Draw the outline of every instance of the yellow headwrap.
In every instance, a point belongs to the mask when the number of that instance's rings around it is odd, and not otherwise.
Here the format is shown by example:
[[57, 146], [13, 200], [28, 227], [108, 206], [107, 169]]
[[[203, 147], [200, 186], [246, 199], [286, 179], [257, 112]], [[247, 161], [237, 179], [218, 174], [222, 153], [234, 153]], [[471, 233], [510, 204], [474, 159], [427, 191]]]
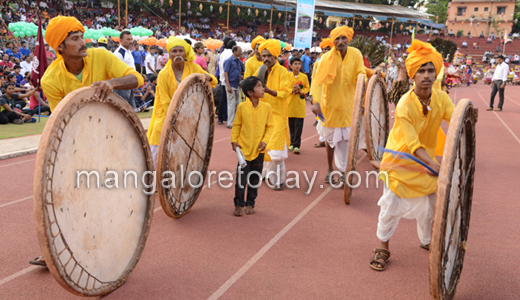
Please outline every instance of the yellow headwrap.
[[85, 32], [83, 25], [74, 17], [59, 16], [50, 20], [50, 21], [46, 30], [45, 40], [56, 52], [57, 57], [57, 61], [62, 59], [60, 54], [58, 53], [57, 49], [63, 42], [66, 38], [70, 32], [74, 32], [78, 31]]
[[[316, 83], [320, 85], [323, 84], [331, 84], [334, 80], [336, 76], [336, 58], [335, 47], [332, 47], [330, 51], [323, 56], [322, 56], [319, 68], [320, 71], [316, 73], [315, 77]], [[338, 27], [331, 31], [331, 39], [332, 45], [336, 39], [343, 35], [346, 36], [349, 42], [351, 41], [354, 33], [353, 29], [347, 26]]]
[[[187, 61], [191, 62], [195, 61], [196, 57], [192, 47], [184, 40], [176, 37], [170, 36], [167, 41], [167, 49], [168, 55], [173, 47], [180, 46], [184, 48], [186, 59]], [[168, 59], [168, 61], [166, 65], [165, 64], [165, 68], [171, 65], [172, 63], [171, 59]]]
[[252, 50], [254, 51], [257, 44], [260, 44], [266, 41], [265, 40], [262, 36], [258, 35], [260, 36], [258, 36], [252, 40], [251, 45]]
[[421, 66], [427, 63], [432, 62], [436, 70], [436, 74], [439, 74], [443, 66], [443, 59], [441, 54], [435, 50], [435, 49], [430, 43], [426, 43], [421, 41], [417, 39], [413, 39], [411, 46], [406, 50], [410, 53], [407, 58], [405, 62], [407, 71], [409, 77], [413, 79], [416, 73]]
[[330, 47], [332, 49], [334, 46], [333, 41], [329, 38], [325, 38], [325, 40], [324, 38], [320, 44], [320, 47], [322, 50], [328, 47]]
[[280, 41], [273, 39], [269, 39], [259, 45], [261, 46], [259, 48], [260, 55], [264, 49], [270, 51], [268, 52], [276, 58], [278, 58], [281, 52], [281, 46]]

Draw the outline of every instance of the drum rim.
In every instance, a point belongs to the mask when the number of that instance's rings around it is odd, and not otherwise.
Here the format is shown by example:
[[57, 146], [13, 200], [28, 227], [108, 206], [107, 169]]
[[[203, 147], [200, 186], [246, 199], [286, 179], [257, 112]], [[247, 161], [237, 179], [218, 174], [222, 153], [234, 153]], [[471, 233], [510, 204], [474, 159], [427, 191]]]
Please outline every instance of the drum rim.
[[[367, 89], [365, 101], [365, 108], [364, 125], [365, 135], [367, 150], [367, 154], [370, 160], [375, 160], [379, 161], [373, 154], [374, 148], [372, 144], [371, 133], [371, 114], [370, 114], [372, 106], [377, 99], [373, 98], [372, 96], [376, 87], [379, 85], [383, 93], [383, 104], [385, 111], [385, 124], [386, 129], [385, 134], [385, 146], [388, 139], [390, 130], [389, 119], [389, 110], [388, 97], [384, 82], [380, 75], [375, 75], [370, 78]], [[382, 160], [382, 154], [381, 157]]]
[[[202, 84], [205, 89], [207, 94], [211, 96], [207, 100], [208, 108], [210, 111], [210, 130], [208, 138], [208, 144], [206, 152], [206, 156], [204, 161], [203, 174], [206, 175], [210, 160], [213, 146], [215, 120], [214, 111], [214, 103], [212, 89], [209, 82], [205, 82], [205, 74], [191, 74], [182, 81], [173, 96], [167, 112], [163, 126], [163, 132], [166, 132], [166, 124], [170, 124], [176, 120], [176, 110], [182, 97], [188, 90], [186, 87], [193, 83]], [[202, 185], [197, 189], [193, 195], [194, 199], [193, 203], [182, 213], [178, 213], [170, 204], [164, 189], [161, 186], [161, 179], [159, 175], [163, 173], [164, 170], [162, 164], [167, 151], [164, 149], [167, 142], [167, 134], [161, 134], [157, 157], [157, 174], [156, 178], [157, 190], [161, 206], [166, 215], [172, 218], [179, 218], [185, 215], [191, 210], [204, 186], [206, 180], [206, 176], [204, 176]]]
[[[455, 138], [461, 135], [463, 127], [469, 122], [472, 132], [468, 133], [473, 137], [472, 143], [473, 161], [470, 161], [468, 181], [470, 185], [465, 202], [467, 209], [464, 213], [467, 220], [461, 219], [461, 223], [466, 222], [467, 228], [461, 227], [461, 238], [466, 238], [463, 242], [463, 246], [458, 248], [456, 257], [459, 264], [452, 267], [457, 272], [452, 275], [450, 282], [451, 287], [446, 287], [444, 281], [443, 260], [446, 224], [449, 204], [449, 198], [451, 187], [451, 180], [454, 170], [453, 163], [443, 163], [440, 170], [437, 188], [432, 230], [432, 236], [430, 244], [429, 263], [430, 294], [432, 299], [452, 299], [455, 294], [462, 270], [465, 254], [465, 246], [469, 229], [469, 225], [471, 217], [471, 208], [472, 200], [476, 153], [475, 122], [473, 115], [474, 107], [472, 103], [469, 99], [462, 99], [456, 107], [453, 114], [446, 141], [444, 162], [451, 162], [456, 159], [459, 140], [455, 141]], [[452, 151], [446, 151], [448, 149]]]
[[[42, 254], [52, 275], [60, 285], [73, 294], [83, 296], [100, 296], [108, 294], [124, 284], [140, 259], [146, 243], [153, 215], [154, 203], [153, 195], [147, 195], [147, 206], [141, 236], [132, 258], [122, 275], [116, 281], [106, 282], [100, 288], [86, 291], [70, 279], [63, 267], [58, 267], [57, 256], [49, 239], [50, 228], [48, 216], [45, 209], [46, 187], [48, 180], [45, 180], [51, 156], [52, 151], [48, 151], [47, 147], [53, 145], [58, 141], [61, 145], [61, 139], [56, 135], [60, 130], [58, 125], [64, 123], [66, 127], [69, 120], [76, 112], [91, 103], [100, 101], [95, 97], [86, 98], [84, 94], [91, 92], [95, 88], [83, 87], [68, 94], [58, 105], [49, 119], [41, 136], [36, 157], [33, 184], [34, 212], [38, 239]], [[153, 170], [153, 161], [151, 151], [142, 124], [130, 105], [117, 94], [110, 92], [108, 98], [105, 103], [113, 106], [126, 117], [133, 125], [143, 145], [144, 154], [148, 170]], [[65, 244], [66, 240], [62, 238]]]
[[[347, 176], [349, 173], [356, 170], [358, 149], [359, 145], [359, 138], [361, 130], [361, 125], [363, 121], [362, 111], [364, 95], [366, 91], [365, 76], [364, 74], [359, 74], [357, 78], [356, 87], [356, 91], [354, 99], [354, 103], [352, 120], [350, 128], [349, 145], [348, 153], [347, 158], [347, 168], [345, 172], [345, 179], [352, 183], [351, 178], [353, 176]], [[349, 206], [353, 191], [350, 187], [345, 181], [344, 186], [344, 201]], [[360, 126], [351, 126], [357, 123]], [[361, 91], [359, 95], [357, 91]]]

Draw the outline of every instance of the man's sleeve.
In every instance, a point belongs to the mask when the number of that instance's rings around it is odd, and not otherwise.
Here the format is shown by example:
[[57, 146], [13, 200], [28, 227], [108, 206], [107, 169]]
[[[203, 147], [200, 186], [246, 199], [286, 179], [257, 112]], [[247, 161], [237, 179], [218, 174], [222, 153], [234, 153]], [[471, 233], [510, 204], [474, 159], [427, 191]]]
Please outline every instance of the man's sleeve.
[[51, 113], [63, 98], [65, 96], [61, 94], [54, 86], [50, 85], [43, 81], [41, 83], [42, 89], [44, 94], [47, 98], [51, 111]]
[[229, 74], [230, 68], [230, 61], [232, 60], [228, 59], [223, 63], [223, 66], [224, 72], [228, 72]]
[[238, 105], [235, 118], [234, 119], [231, 134], [231, 143], [238, 143], [238, 137], [239, 139], [242, 123], [242, 105]]
[[289, 96], [292, 89], [292, 82], [288, 72], [287, 72], [285, 68], [279, 70], [280, 73], [281, 71], [280, 80], [280, 87], [278, 91], [277, 89], [277, 98], [280, 98], [284, 100]]
[[508, 75], [509, 71], [508, 72], [509, 68], [507, 64], [505, 68], [504, 67], [503, 76], [503, 82], [504, 84], [507, 80]]
[[134, 69], [130, 67], [107, 50], [102, 49], [99, 53], [105, 58], [101, 61], [105, 61], [105, 66], [101, 66], [106, 68], [107, 73], [110, 78], [119, 78], [124, 77], [129, 75], [133, 75], [137, 78], [138, 82], [137, 88], [144, 84], [144, 80], [142, 76]]
[[444, 100], [445, 106], [446, 108], [444, 112], [443, 119], [444, 120], [449, 124], [450, 124], [451, 118], [453, 114], [455, 107], [454, 103], [453, 102], [448, 95], [444, 93]]
[[300, 90], [305, 94], [307, 94], [308, 93], [310, 89], [309, 82], [307, 76], [303, 76], [303, 88]]

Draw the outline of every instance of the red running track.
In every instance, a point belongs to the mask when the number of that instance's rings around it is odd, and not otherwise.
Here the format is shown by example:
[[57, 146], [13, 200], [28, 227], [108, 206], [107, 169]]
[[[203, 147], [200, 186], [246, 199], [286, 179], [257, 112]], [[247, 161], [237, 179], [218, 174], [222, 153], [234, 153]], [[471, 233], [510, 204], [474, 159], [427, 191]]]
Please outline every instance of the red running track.
[[[217, 186], [203, 190], [192, 210], [179, 220], [170, 219], [163, 213], [157, 201], [150, 234], [142, 258], [126, 283], [119, 289], [108, 295], [107, 299], [318, 299], [429, 299], [428, 266], [428, 252], [419, 247], [415, 221], [403, 219], [391, 242], [392, 255], [386, 272], [374, 272], [368, 265], [373, 250], [378, 244], [376, 233], [379, 208], [376, 204], [382, 192], [374, 187], [356, 189], [350, 206], [343, 204], [343, 191], [330, 188], [322, 183], [326, 170], [326, 156], [323, 148], [316, 149], [311, 146], [318, 140], [311, 113], [305, 121], [301, 156], [291, 154], [286, 163], [287, 170], [319, 172], [310, 195], [303, 194], [307, 188], [304, 179], [300, 178], [301, 188], [276, 192], [262, 186], [259, 191], [256, 215], [237, 218], [232, 215], [234, 189], [223, 189]], [[520, 272], [516, 266], [520, 232], [518, 196], [519, 192], [520, 114], [520, 87], [507, 87], [504, 112], [485, 112], [490, 91], [490, 87], [481, 84], [470, 87], [453, 88], [450, 95], [454, 101], [469, 97], [481, 111], [477, 128], [477, 158], [473, 207], [465, 262], [456, 299], [520, 299]], [[32, 178], [35, 154], [0, 161], [1, 186], [0, 205], [0, 299], [63, 299], [76, 298], [58, 285], [47, 269], [28, 265], [28, 261], [40, 254], [33, 217], [32, 198]], [[210, 170], [234, 170], [237, 162], [229, 141], [230, 131], [223, 126], [217, 126]], [[357, 166], [360, 171], [372, 170], [365, 157]]]

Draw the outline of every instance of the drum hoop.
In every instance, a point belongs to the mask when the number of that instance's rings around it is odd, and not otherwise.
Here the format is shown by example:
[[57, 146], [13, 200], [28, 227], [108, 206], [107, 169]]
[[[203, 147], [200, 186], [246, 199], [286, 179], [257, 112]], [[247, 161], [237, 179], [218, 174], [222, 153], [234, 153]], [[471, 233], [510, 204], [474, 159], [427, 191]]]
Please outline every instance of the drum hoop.
[[362, 117], [363, 97], [366, 91], [365, 78], [365, 74], [359, 74], [357, 79], [356, 86], [356, 91], [354, 101], [353, 113], [351, 125], [350, 130], [349, 142], [349, 146], [347, 160], [347, 168], [345, 172], [345, 177], [349, 184], [344, 183], [344, 200], [346, 205], [350, 204], [350, 200], [352, 196], [352, 190], [349, 185], [352, 184], [352, 176], [348, 176], [349, 173], [356, 170], [357, 158], [359, 143], [359, 137], [361, 129], [361, 125], [363, 121]]
[[[206, 179], [205, 173], [206, 174], [211, 156], [214, 136], [214, 128], [215, 124], [213, 94], [210, 84], [205, 81], [206, 79], [204, 74], [191, 74], [181, 82], [173, 96], [164, 121], [163, 128], [163, 133], [161, 135], [158, 152], [157, 163], [157, 170], [158, 175], [156, 181], [159, 199], [164, 212], [170, 217], [175, 218], [179, 218], [183, 216], [191, 210], [204, 186]], [[161, 174], [169, 168], [164, 168], [164, 164], [168, 165], [168, 160], [166, 159], [168, 138], [169, 134], [166, 134], [166, 124], [174, 124], [180, 112], [177, 109], [178, 105], [185, 94], [189, 92], [188, 86], [192, 86], [192, 83], [201, 84], [205, 90], [207, 95], [211, 95], [207, 100], [208, 108], [210, 111], [210, 125], [206, 155], [204, 158], [204, 164], [202, 174], [204, 175], [202, 185], [196, 189], [193, 195], [194, 200], [188, 208], [181, 213], [176, 212], [175, 207], [171, 206], [168, 197], [167, 189], [161, 187]]]
[[[82, 296], [99, 296], [106, 295], [124, 284], [139, 260], [145, 245], [153, 215], [154, 204], [153, 195], [148, 195], [146, 212], [139, 244], [125, 271], [116, 281], [108, 282], [102, 282], [94, 278], [77, 262], [72, 253], [68, 262], [63, 267], [57, 258], [63, 252], [57, 253], [50, 241], [60, 235], [66, 250], [71, 251], [62, 235], [60, 225], [55, 221], [60, 233], [55, 236], [52, 236], [49, 214], [45, 206], [52, 203], [52, 179], [48, 179], [48, 174], [54, 171], [53, 165], [57, 158], [56, 154], [62, 142], [61, 138], [67, 125], [74, 114], [90, 103], [100, 101], [93, 97], [77, 99], [92, 89], [91, 87], [84, 87], [70, 93], [61, 101], [49, 118], [41, 137], [36, 158], [33, 185], [34, 211], [38, 239], [43, 256], [51, 273], [61, 286], [71, 293]], [[113, 106], [126, 116], [133, 126], [141, 140], [148, 170], [153, 170], [153, 159], [146, 135], [142, 124], [130, 105], [112, 91], [105, 103]], [[76, 284], [64, 270], [71, 260], [82, 269], [81, 278], [84, 273], [94, 280], [101, 284], [99, 288], [88, 290]], [[148, 184], [152, 184], [152, 179], [150, 178]], [[48, 146], [53, 147], [49, 152]], [[86, 286], [91, 285], [88, 280]]]
[[[475, 163], [476, 146], [475, 137], [475, 121], [473, 115], [474, 110], [472, 102], [468, 99], [462, 99], [455, 108], [448, 132], [443, 161], [439, 175], [437, 187], [436, 198], [432, 229], [432, 234], [429, 257], [430, 261], [429, 267], [430, 275], [430, 293], [432, 299], [451, 299], [454, 297], [462, 269], [464, 260], [466, 243], [470, 223]], [[470, 132], [465, 133], [473, 138], [465, 141], [469, 143], [471, 152], [465, 152], [473, 157], [469, 162], [467, 168], [467, 180], [461, 188], [460, 201], [464, 201], [465, 210], [461, 210], [460, 231], [461, 245], [457, 247], [456, 260], [453, 266], [453, 273], [450, 280], [450, 286], [446, 287], [444, 279], [445, 239], [446, 222], [449, 208], [449, 200], [454, 169], [454, 165], [459, 147], [459, 143], [464, 127], [469, 123]]]
[[[389, 110], [388, 97], [383, 79], [379, 76], [374, 75], [370, 78], [367, 89], [364, 122], [364, 126], [366, 143], [367, 149], [367, 154], [370, 160], [375, 160], [380, 161], [382, 158], [382, 152], [380, 158], [376, 157], [373, 152], [378, 152], [378, 146], [385, 147], [386, 143], [388, 139], [390, 130], [389, 121]], [[384, 111], [385, 119], [384, 123], [385, 131], [385, 145], [373, 145], [371, 122], [372, 116], [372, 108], [377, 100], [382, 100], [385, 112]], [[379, 86], [383, 92], [383, 99], [376, 99], [372, 96], [377, 86]]]

